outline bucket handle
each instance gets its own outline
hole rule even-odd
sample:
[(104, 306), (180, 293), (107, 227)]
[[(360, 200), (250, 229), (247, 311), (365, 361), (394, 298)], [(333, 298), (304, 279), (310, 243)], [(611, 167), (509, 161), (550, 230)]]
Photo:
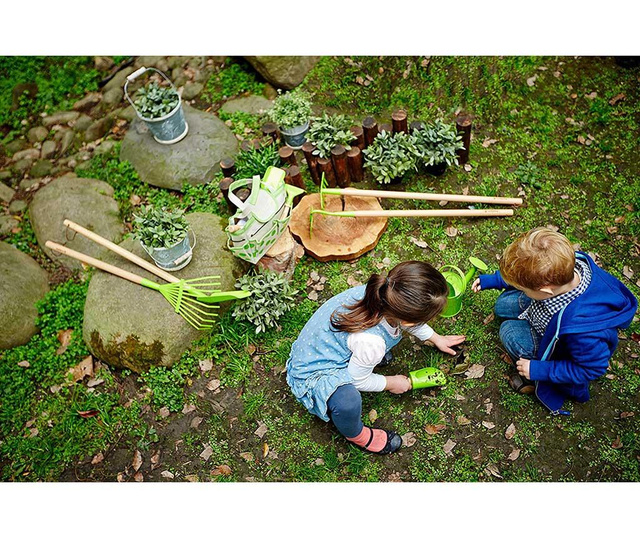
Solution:
[[(187, 233), (191, 232), (193, 236), (193, 244), (190, 243), (190, 249), (184, 254), (172, 262), (174, 265), (178, 265), (184, 261), (187, 257), (191, 255), (197, 243), (195, 233), (190, 227)], [(153, 250), (148, 249), (144, 244), (145, 243), (140, 242), (140, 244), (147, 254), (155, 261), (155, 259), (152, 254)]]
[(261, 180), (259, 175), (255, 175), (252, 179), (244, 179), (238, 180), (234, 182), (229, 186), (228, 193), (228, 197), (231, 202), (243, 212), (246, 210), (247, 204), (243, 202), (234, 194), (233, 190), (242, 187), (251, 183), (252, 185), (251, 191), (252, 195), (256, 189), (259, 189)]
[(126, 81), (124, 86), (124, 90), (125, 96), (131, 105), (134, 109), (139, 114), (138, 110), (129, 95), (127, 90), (128, 84), (143, 74), (148, 71), (154, 71), (158, 73), (169, 83), (173, 90), (177, 93), (177, 89), (170, 79), (161, 71), (153, 67), (149, 68), (142, 66), (137, 70), (132, 73), (126, 77)]

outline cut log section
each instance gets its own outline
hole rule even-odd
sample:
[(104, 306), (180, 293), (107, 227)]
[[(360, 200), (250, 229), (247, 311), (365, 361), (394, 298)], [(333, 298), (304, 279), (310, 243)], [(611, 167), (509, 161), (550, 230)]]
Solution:
[[(313, 237), (309, 235), (310, 217), (310, 209), (320, 209), (320, 198), (318, 193), (304, 196), (298, 205), (293, 211), (289, 226), (292, 233), (297, 240), (301, 242), (307, 253), (319, 261), (352, 260), (375, 248), (387, 225), (387, 217), (344, 218), (329, 217), (322, 215), (314, 216)], [(339, 197), (327, 197), (325, 201), (325, 209), (329, 211), (374, 210), (381, 210), (381, 206), (376, 198), (352, 197), (347, 197), (343, 199)]]
[(280, 273), (284, 275), (290, 280), (292, 276), (298, 261), (304, 254), (304, 248), (294, 240), (288, 228), (287, 228), (280, 237), (258, 262), (257, 265), (266, 269)]

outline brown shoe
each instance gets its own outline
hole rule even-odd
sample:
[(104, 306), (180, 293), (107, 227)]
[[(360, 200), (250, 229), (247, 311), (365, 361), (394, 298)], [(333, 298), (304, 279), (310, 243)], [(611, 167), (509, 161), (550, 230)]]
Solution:
[(514, 373), (509, 376), (508, 381), (511, 388), (516, 392), (520, 394), (531, 394), (535, 392), (535, 386), (533, 382), (524, 378), (517, 373)]

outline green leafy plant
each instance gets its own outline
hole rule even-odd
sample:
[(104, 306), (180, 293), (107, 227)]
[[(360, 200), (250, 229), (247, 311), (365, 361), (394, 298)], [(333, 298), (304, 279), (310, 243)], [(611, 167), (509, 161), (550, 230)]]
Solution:
[(134, 102), (139, 113), (144, 117), (150, 119), (156, 119), (164, 116), (176, 108), (179, 102), (179, 97), (177, 93), (173, 88), (161, 86), (155, 82), (150, 82), (149, 84), (139, 89)]
[(203, 96), (208, 101), (212, 103), (247, 93), (262, 94), (265, 85), (264, 82), (260, 82), (258, 76), (255, 71), (247, 62), (235, 60), (230, 60), (223, 69), (211, 76), (207, 82)]
[(274, 144), (264, 144), (257, 148), (253, 148), (247, 151), (242, 151), (236, 156), (235, 163), (236, 170), (234, 176), (239, 179), (247, 178), (251, 178), (255, 175), (263, 176), (268, 167), (273, 166), (279, 166), (280, 160), (277, 148)]
[(184, 210), (179, 210), (169, 211), (151, 206), (144, 206), (140, 214), (134, 216), (134, 229), (133, 236), (148, 248), (168, 248), (173, 246), (183, 239), (188, 232), (189, 227), (188, 223), (184, 217)]
[(311, 94), (302, 90), (296, 90), (286, 93), (280, 93), (275, 100), (272, 108), (267, 111), (267, 117), (278, 125), (282, 129), (289, 129), (304, 125), (308, 122), (311, 116)]
[(272, 271), (261, 270), (256, 273), (243, 275), (236, 283), (236, 288), (252, 292), (251, 296), (241, 301), (237, 302), (232, 315), (239, 320), (249, 321), (255, 325), (257, 333), (264, 332), (269, 328), (275, 328), (280, 317), (292, 308), (292, 301), (298, 290), (292, 290), (288, 281), (283, 275)]
[(318, 155), (322, 158), (330, 158), (332, 149), (337, 145), (343, 145), (347, 150), (351, 149), (350, 143), (356, 138), (350, 130), (351, 122), (345, 115), (330, 115), (325, 112), (321, 117), (316, 117), (312, 118), (312, 123), (307, 135), (307, 140), (314, 143), (316, 147), (312, 154)]
[(380, 183), (388, 183), (397, 178), (401, 178), (410, 171), (417, 169), (416, 162), (416, 149), (412, 137), (402, 132), (392, 135), (385, 131), (377, 135), (373, 142), (368, 148), (363, 151), (365, 158), (364, 167), (369, 168), (376, 179)]
[(543, 186), (542, 182), (538, 179), (541, 177), (541, 172), (535, 163), (528, 161), (527, 162), (520, 164), (516, 170), (513, 173), (517, 180), (523, 185), (539, 189)]
[(247, 138), (249, 134), (259, 131), (261, 123), (260, 120), (261, 116), (240, 111), (231, 113), (229, 112), (225, 112), (221, 110), (218, 114), (219, 118), (225, 122), (231, 129), (234, 134), (237, 134)]
[(426, 166), (432, 166), (440, 164), (444, 162), (449, 166), (458, 163), (456, 152), (463, 148), (462, 137), (458, 134), (454, 125), (446, 123), (439, 119), (434, 122), (427, 125), (422, 129), (417, 130), (411, 135), (414, 142), (417, 159)]

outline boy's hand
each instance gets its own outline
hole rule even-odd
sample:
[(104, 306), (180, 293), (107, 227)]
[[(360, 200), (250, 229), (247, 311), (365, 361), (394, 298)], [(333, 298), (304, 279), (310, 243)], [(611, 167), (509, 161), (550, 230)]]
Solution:
[(386, 390), (394, 394), (401, 394), (406, 392), (412, 388), (412, 384), (410, 380), (407, 376), (401, 375), (396, 375), (394, 376), (386, 376)]
[(443, 336), (438, 334), (434, 332), (433, 336), (429, 339), (434, 343), (437, 348), (443, 352), (454, 356), (457, 352), (450, 347), (460, 344), (467, 338), (463, 335), (455, 335)]
[(527, 379), (530, 379), (530, 360), (520, 358), (516, 363), (517, 370), (519, 374)]
[(478, 278), (476, 278), (471, 287), (472, 291), (476, 293), (482, 290), (481, 289), (480, 279)]

